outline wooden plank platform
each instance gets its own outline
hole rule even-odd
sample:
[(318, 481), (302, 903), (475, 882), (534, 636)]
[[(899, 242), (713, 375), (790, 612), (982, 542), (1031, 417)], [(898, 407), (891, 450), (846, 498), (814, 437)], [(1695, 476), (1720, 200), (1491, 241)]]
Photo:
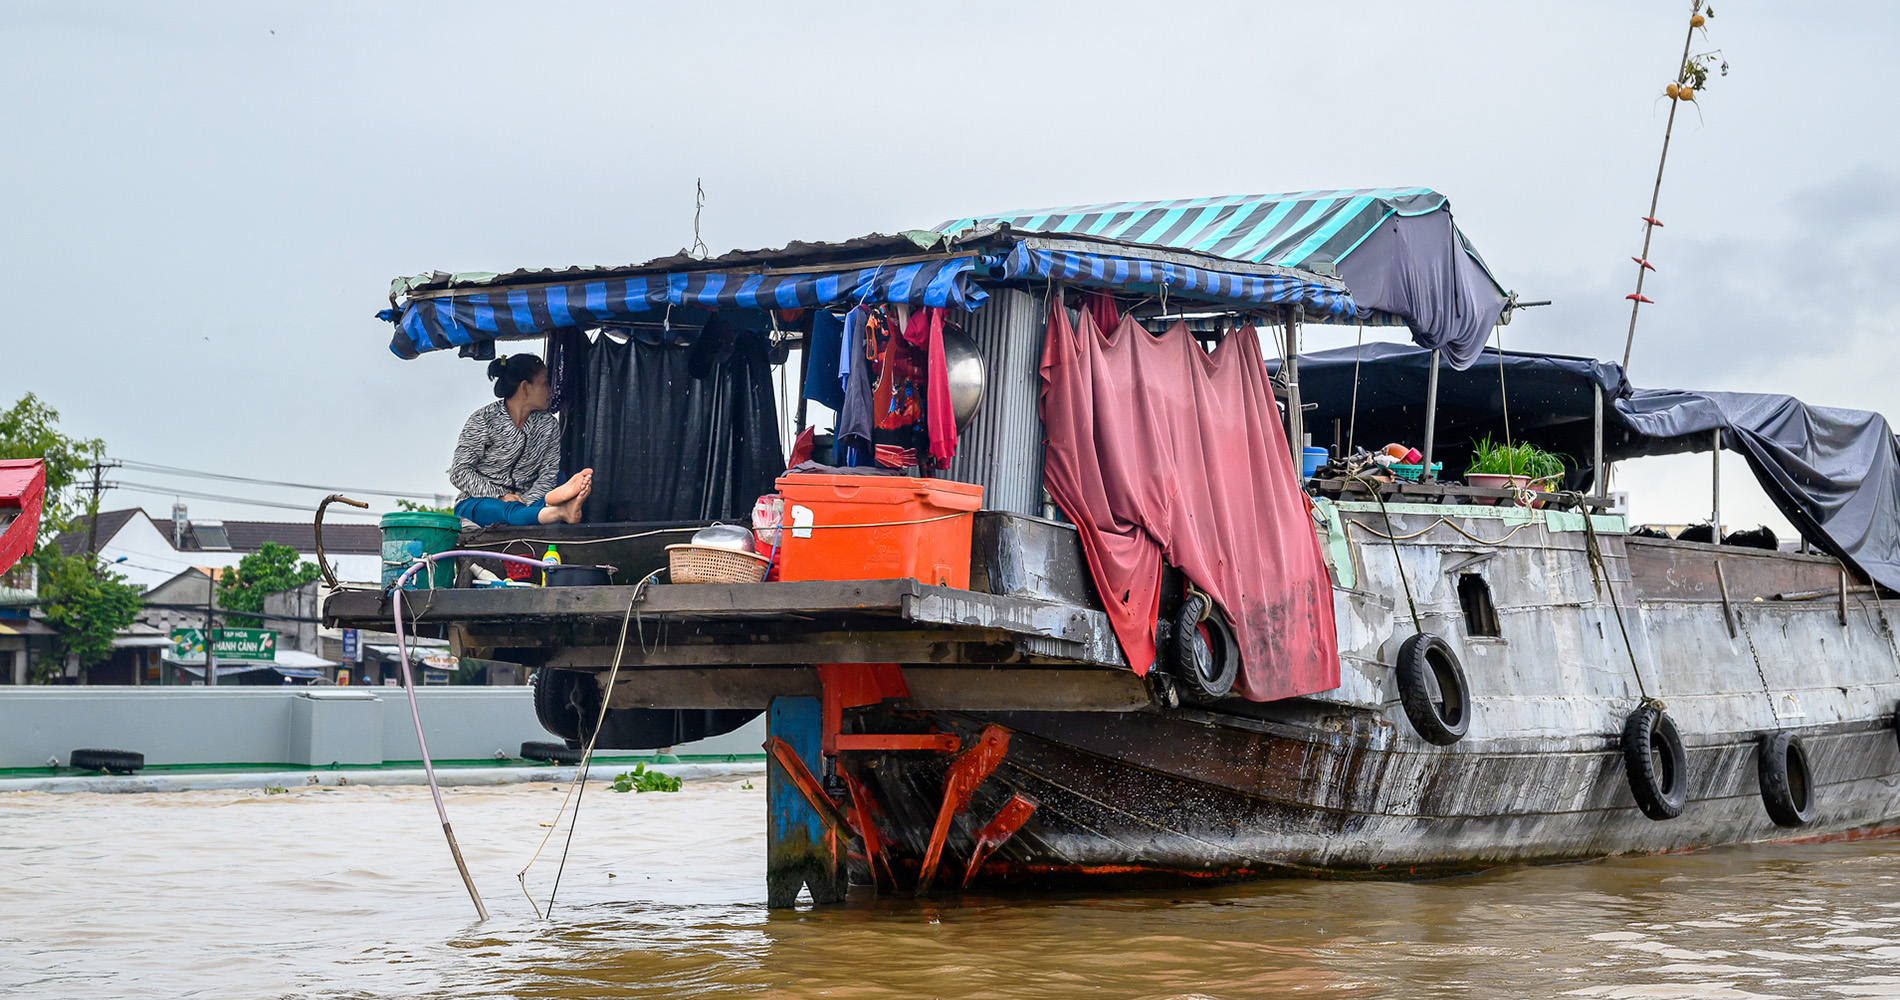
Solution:
[[(421, 634), (444, 634), (454, 628), (466, 642), (497, 650), (542, 650), (541, 660), (575, 669), (603, 669), (611, 663), (630, 603), (638, 623), (621, 654), (622, 665), (691, 666), (829, 662), (895, 662), (1036, 663), (1126, 667), (1105, 613), (1081, 606), (927, 585), (906, 579), (738, 584), (651, 585), (637, 595), (634, 586), (417, 590), (404, 593), (405, 618)], [(347, 590), (334, 593), (324, 606), (324, 624), (335, 627), (389, 630), (393, 610), (381, 591)]]

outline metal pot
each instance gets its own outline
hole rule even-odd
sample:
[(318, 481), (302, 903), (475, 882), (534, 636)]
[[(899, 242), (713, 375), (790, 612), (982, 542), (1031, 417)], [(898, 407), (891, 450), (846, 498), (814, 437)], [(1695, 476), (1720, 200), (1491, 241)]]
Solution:
[(545, 585), (549, 587), (592, 586), (604, 586), (610, 584), (613, 567), (590, 565), (560, 565), (545, 570)]
[(976, 413), (985, 391), (985, 372), (982, 356), (974, 340), (962, 332), (946, 329), (942, 336), (951, 398), (955, 422), (960, 429), (967, 425)]
[(718, 547), (756, 554), (756, 544), (753, 533), (750, 529), (736, 525), (714, 524), (699, 530), (692, 536), (691, 544)]

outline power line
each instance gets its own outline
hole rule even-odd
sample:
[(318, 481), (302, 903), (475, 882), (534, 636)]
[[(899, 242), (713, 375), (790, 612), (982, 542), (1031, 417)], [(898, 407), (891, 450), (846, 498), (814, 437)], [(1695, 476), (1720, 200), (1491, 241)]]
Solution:
[(251, 484), (314, 490), (326, 493), (341, 492), (396, 498), (425, 499), (433, 500), (439, 493), (432, 491), (398, 491), (281, 481), (211, 472), (130, 460), (121, 460), (124, 467), (130, 470), (185, 477), (210, 479)]
[[(121, 481), (113, 487), (131, 492), (160, 496), (186, 497), (224, 502), (243, 505), (292, 510), (308, 513), (314, 512), (317, 507), (283, 502), (241, 497), (148, 484)], [(333, 508), (326, 513), (326, 517), (340, 515), (358, 517), (378, 516)]]

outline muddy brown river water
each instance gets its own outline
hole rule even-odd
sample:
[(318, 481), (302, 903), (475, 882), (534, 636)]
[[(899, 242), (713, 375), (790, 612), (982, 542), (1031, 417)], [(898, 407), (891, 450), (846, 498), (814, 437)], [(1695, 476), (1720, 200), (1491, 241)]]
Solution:
[[(113, 795), (0, 794), (0, 997), (828, 997), (832, 998), (1047, 997), (1900, 997), (1900, 842), (1760, 846), (1580, 865), (1502, 870), (1454, 880), (1408, 884), (1293, 881), (1102, 897), (859, 899), (833, 909), (768, 912), (763, 903), (763, 782), (691, 781), (682, 793), (617, 794), (590, 786), (551, 920), (537, 920), (514, 880), (561, 799), (548, 785), (446, 791), (452, 819), (494, 918), (479, 926), (453, 873), (424, 788), (324, 788)], [(555, 871), (550, 859), (532, 869), (528, 883), (545, 899)]]

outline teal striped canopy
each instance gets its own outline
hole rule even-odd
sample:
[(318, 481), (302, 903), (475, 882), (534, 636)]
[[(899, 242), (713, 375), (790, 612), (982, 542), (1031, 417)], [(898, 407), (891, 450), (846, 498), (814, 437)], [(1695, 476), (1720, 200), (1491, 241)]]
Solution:
[(950, 233), (980, 225), (1008, 224), (1013, 229), (1046, 233), (1080, 235), (1210, 254), (1231, 260), (1293, 267), (1324, 273), (1359, 246), (1387, 217), (1427, 215), (1447, 206), (1445, 196), (1423, 187), (1397, 187), (1099, 204), (968, 217), (943, 223), (936, 231)]

